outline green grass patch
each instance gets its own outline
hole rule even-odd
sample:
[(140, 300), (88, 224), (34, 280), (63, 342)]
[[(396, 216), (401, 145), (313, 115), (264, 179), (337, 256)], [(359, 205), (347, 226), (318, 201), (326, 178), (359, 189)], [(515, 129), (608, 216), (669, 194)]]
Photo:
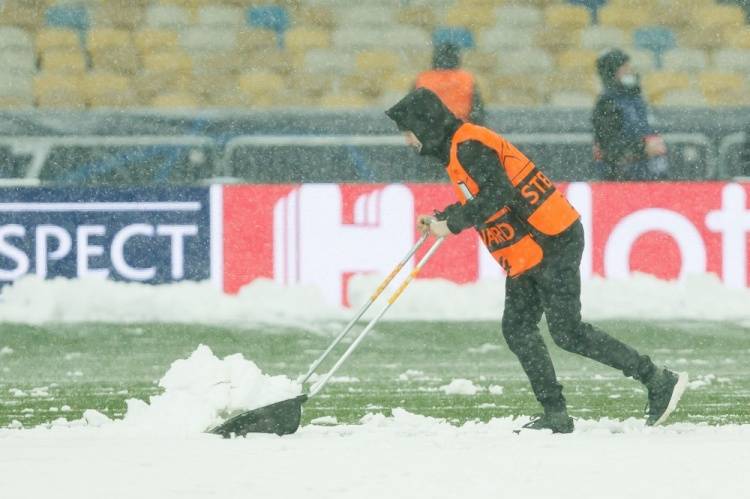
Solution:
[[(146, 399), (161, 392), (156, 383), (174, 360), (188, 356), (202, 342), (220, 356), (241, 352), (268, 374), (284, 374), (292, 378), (306, 371), (337, 333), (339, 325), (323, 325), (310, 329), (270, 326), (240, 328), (165, 324), (114, 325), (98, 324), (0, 325), (0, 350), (7, 346), (13, 353), (0, 354), (0, 428), (18, 419), (27, 427), (59, 418), (78, 419), (86, 409), (95, 409), (115, 418), (123, 416), (126, 398)], [(356, 422), (367, 412), (389, 413), (396, 406), (420, 414), (461, 422), (535, 413), (539, 411), (522, 370), (502, 339), (497, 322), (450, 323), (438, 322), (385, 322), (378, 326), (336, 375), (358, 378), (358, 383), (331, 383), (319, 395), (305, 404), (302, 424), (320, 416), (335, 416), (339, 422)], [(690, 372), (691, 380), (704, 379), (706, 383), (687, 392), (673, 421), (703, 422), (711, 424), (750, 423), (750, 329), (727, 323), (607, 321), (596, 323), (605, 330), (649, 355), (659, 364)], [(609, 368), (558, 349), (544, 332), (573, 415), (586, 418), (614, 418), (641, 417), (646, 401), (644, 387)], [(466, 378), (483, 387), (503, 386), (503, 394), (492, 394), (485, 390), (474, 396), (446, 395), (439, 388), (456, 378)], [(399, 379), (407, 370), (421, 371), (422, 375)]]

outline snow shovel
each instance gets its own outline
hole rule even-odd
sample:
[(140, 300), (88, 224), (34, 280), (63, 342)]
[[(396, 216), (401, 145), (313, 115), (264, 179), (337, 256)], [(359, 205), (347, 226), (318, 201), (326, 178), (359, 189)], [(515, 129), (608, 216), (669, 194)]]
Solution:
[[(280, 436), (295, 433), (300, 425), (302, 405), (310, 398), (319, 393), (331, 377), (360, 344), (364, 338), (374, 327), (417, 275), (445, 240), (441, 237), (436, 240), (409, 275), (405, 279), (378, 313), (357, 336), (344, 353), (333, 366), (310, 390), (308, 394), (302, 394), (296, 397), (237, 414), (221, 424), (208, 430), (208, 433), (221, 435), (225, 438), (230, 438), (234, 436), (244, 436), (248, 433), (274, 433)], [(409, 255), (397, 266), (397, 270), (389, 275), (364, 308), (359, 311), (357, 318), (361, 317), (367, 309), (393, 278), (404, 264), (426, 240), (428, 236), (423, 236), (410, 251)], [(334, 343), (314, 365), (315, 369), (330, 351), (352, 327), (355, 319), (347, 327), (336, 339)], [(304, 379), (308, 379), (314, 370), (313, 368)]]

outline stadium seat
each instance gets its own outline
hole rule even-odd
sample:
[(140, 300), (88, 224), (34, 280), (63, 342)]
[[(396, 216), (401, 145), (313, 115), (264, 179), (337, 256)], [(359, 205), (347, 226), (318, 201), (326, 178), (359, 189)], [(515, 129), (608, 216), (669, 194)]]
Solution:
[(53, 108), (80, 109), (85, 107), (85, 97), (82, 90), (81, 77), (76, 75), (49, 74), (45, 72), (41, 72), (34, 77), (34, 97), (37, 106), (43, 108)]
[(0, 26), (0, 51), (22, 51), (33, 52), (33, 43), (31, 37), (28, 32), (18, 27), (6, 26)]
[(593, 73), (596, 66), (596, 61), (598, 54), (596, 51), (587, 49), (573, 49), (559, 53), (557, 60), (557, 66), (561, 71), (572, 72)]
[(253, 54), (261, 51), (265, 51), (277, 48), (276, 33), (266, 29), (249, 29), (247, 30), (242, 30), (237, 33), (237, 49), (240, 54)]
[(289, 27), (289, 17), (287, 11), (283, 6), (277, 5), (262, 6), (250, 7), (246, 12), (246, 22), (249, 27), (253, 28), (268, 29), (273, 31), (280, 35)]
[(400, 66), (400, 58), (397, 52), (384, 50), (373, 50), (371, 51), (364, 51), (357, 53), (355, 63), (357, 71), (361, 74), (366, 74), (371, 75), (376, 78), (385, 78), (397, 70)]
[(558, 28), (554, 29), (541, 29), (536, 32), (536, 46), (544, 49), (550, 52), (558, 52), (563, 50), (580, 48), (580, 39), (582, 29), (575, 29)]
[(396, 17), (398, 24), (415, 26), (426, 30), (431, 31), (435, 28), (438, 23), (437, 17), (434, 10), (412, 5), (406, 5), (401, 8), (396, 15)]
[(707, 55), (704, 51), (697, 49), (676, 48), (664, 54), (663, 59), (663, 67), (665, 70), (676, 71), (699, 72), (706, 68), (708, 64), (708, 59)]
[(655, 8), (654, 20), (651, 24), (657, 24), (664, 25), (675, 28), (689, 27), (692, 21), (695, 12), (702, 8), (714, 5), (714, 0), (670, 0), (670, 1), (657, 4)]
[(29, 75), (9, 73), (0, 73), (0, 107), (7, 108), (28, 107), (33, 105), (33, 99), (34, 95), (33, 88), (33, 78)]
[(594, 73), (593, 69), (586, 72), (576, 71), (555, 71), (547, 75), (538, 82), (538, 89), (540, 94), (549, 95), (558, 92), (582, 92), (592, 96), (599, 92), (599, 82)]
[(35, 32), (41, 27), (44, 16), (44, 4), (43, 0), (6, 0), (2, 6), (2, 14), (0, 17), (0, 24), (24, 29), (29, 32)]
[(178, 31), (187, 27), (190, 23), (190, 17), (187, 10), (177, 5), (165, 5), (155, 4), (149, 6), (146, 11), (146, 26), (150, 28), (174, 30)]
[(710, 5), (695, 10), (692, 17), (691, 28), (698, 31), (706, 31), (715, 33), (719, 33), (729, 28), (740, 29), (745, 23), (745, 14), (741, 7), (734, 5)]
[(750, 49), (750, 27), (744, 27), (740, 29), (731, 29), (725, 32), (725, 37), (727, 48)]
[(268, 72), (253, 71), (244, 74), (239, 77), (238, 84), (238, 91), (251, 103), (255, 105), (266, 106), (271, 106), (276, 100), (276, 96), (281, 93), (284, 86), (284, 78), (276, 73)]
[(355, 67), (355, 63), (354, 54), (348, 51), (339, 51), (335, 49), (314, 49), (309, 51), (304, 55), (303, 66), (304, 70), (309, 73), (321, 73), (348, 74), (354, 71)]
[(463, 49), (470, 49), (475, 47), (475, 41), (472, 31), (463, 27), (437, 27), (432, 34), (433, 47), (439, 45), (446, 43), (451, 43), (456, 45)]
[(37, 33), (35, 43), (37, 53), (41, 53), (50, 49), (80, 50), (80, 39), (78, 35), (75, 31), (69, 29), (53, 28), (41, 30)]
[(91, 107), (127, 107), (136, 105), (136, 97), (130, 80), (126, 77), (116, 73), (104, 71), (94, 71), (87, 74), (83, 81), (85, 88), (85, 96), (87, 104)]
[(648, 24), (656, 21), (652, 12), (644, 8), (636, 9), (625, 7), (621, 7), (610, 5), (605, 5), (599, 12), (599, 25), (606, 26), (616, 27), (628, 31)]
[(690, 77), (688, 73), (664, 71), (657, 71), (647, 74), (643, 78), (643, 89), (649, 101), (658, 102), (661, 97), (668, 92), (674, 90), (684, 90), (690, 88)]
[(477, 47), (482, 50), (520, 49), (529, 47), (533, 45), (535, 33), (531, 30), (511, 27), (501, 27), (481, 31), (479, 35)]
[(188, 92), (166, 92), (158, 95), (151, 100), (150, 105), (155, 108), (160, 109), (195, 109), (200, 107), (200, 102), (196, 96)]
[(36, 60), (33, 52), (27, 50), (23, 51), (9, 50), (2, 50), (0, 53), (0, 67), (2, 67), (4, 72), (12, 74), (29, 75), (36, 73)]
[(674, 48), (676, 44), (675, 34), (671, 29), (659, 26), (649, 26), (640, 28), (635, 31), (633, 36), (634, 46), (638, 49), (651, 51), (654, 55), (656, 67), (660, 68), (662, 64), (662, 57), (663, 53)]
[(498, 66), (498, 58), (497, 51), (493, 50), (483, 51), (477, 50), (466, 51), (462, 58), (462, 65), (468, 70), (475, 73), (486, 75), (493, 75), (496, 73)]
[(144, 9), (136, 2), (131, 2), (127, 0), (108, 0), (99, 3), (93, 7), (93, 24), (97, 27), (108, 27), (130, 31), (134, 31), (143, 23), (144, 17)]
[(363, 2), (339, 9), (336, 14), (338, 26), (347, 27), (354, 27), (358, 26), (367, 27), (371, 27), (388, 26), (393, 25), (397, 18), (396, 11), (392, 8), (386, 5)]
[(538, 78), (551, 71), (554, 66), (551, 56), (544, 50), (537, 48), (528, 48), (528, 49), (509, 52), (499, 55), (498, 74), (536, 74)]
[(747, 103), (747, 91), (745, 78), (742, 74), (707, 71), (699, 75), (698, 83), (702, 93), (710, 105), (727, 105)]
[(141, 55), (144, 56), (149, 53), (178, 50), (179, 46), (179, 35), (177, 31), (165, 29), (158, 29), (148, 28), (143, 30), (135, 32), (133, 35), (135, 45)]
[(198, 23), (203, 26), (217, 28), (229, 28), (235, 30), (239, 29), (244, 25), (242, 8), (222, 5), (205, 5), (198, 8)]
[(543, 103), (543, 100), (539, 98), (533, 93), (522, 90), (512, 90), (499, 89), (489, 94), (482, 94), (486, 96), (486, 100), (492, 105), (504, 107), (532, 107), (537, 106)]
[(525, 29), (532, 29), (540, 27), (544, 21), (543, 11), (533, 6), (523, 5), (504, 5), (499, 7), (495, 8), (495, 16), (496, 26), (501, 28), (506, 27)]
[(395, 102), (402, 97), (414, 86), (415, 80), (415, 75), (411, 73), (397, 72), (390, 75), (385, 81), (383, 87), (383, 92), (391, 94), (396, 98), (391, 102)]
[(205, 51), (228, 52), (233, 51), (237, 45), (236, 33), (230, 29), (213, 28), (203, 27), (193, 27), (187, 29), (180, 34), (180, 44), (188, 53)]
[(97, 70), (108, 70), (123, 73), (131, 74), (138, 70), (140, 63), (136, 49), (129, 31), (109, 28), (98, 28), (90, 30), (87, 37), (87, 47), (91, 56), (92, 67)]
[(318, 28), (299, 27), (288, 30), (285, 34), (285, 49), (297, 52), (305, 52), (312, 49), (321, 49), (330, 48), (332, 43), (331, 38), (331, 33), (326, 30)]
[(579, 5), (557, 4), (548, 6), (544, 11), (545, 23), (545, 28), (551, 30), (579, 30), (590, 24), (591, 16), (587, 8)]
[(192, 63), (190, 57), (184, 51), (178, 50), (165, 50), (165, 51), (149, 53), (144, 55), (143, 62), (143, 68), (148, 71), (163, 72), (180, 72), (187, 73), (192, 70)]
[(644, 74), (652, 71), (656, 69), (656, 63), (654, 55), (651, 51), (641, 50), (634, 49), (627, 52), (631, 59), (631, 65), (638, 73)]
[(89, 27), (89, 18), (88, 11), (85, 5), (72, 4), (68, 5), (53, 5), (48, 7), (45, 13), (45, 22), (47, 26), (55, 28), (62, 28), (74, 30), (80, 32), (85, 32)]
[(336, 24), (336, 17), (333, 10), (324, 6), (320, 6), (300, 5), (294, 9), (293, 14), (294, 21), (297, 26), (325, 29), (329, 31), (335, 28)]
[(454, 27), (462, 27), (476, 31), (493, 26), (495, 23), (495, 16), (494, 9), (491, 4), (481, 4), (473, 8), (465, 8), (459, 5), (449, 9), (444, 18), (443, 25)]
[(718, 70), (728, 72), (738, 72), (750, 74), (750, 49), (734, 49), (730, 48), (718, 50), (713, 54), (714, 67)]
[(78, 50), (72, 51), (64, 49), (50, 49), (42, 53), (41, 60), (41, 69), (46, 72), (51, 73), (59, 73), (82, 74), (87, 70), (86, 61), (82, 52)]
[(619, 28), (608, 26), (591, 26), (583, 29), (580, 34), (581, 40), (581, 48), (599, 51), (610, 48), (623, 47), (627, 45), (627, 38), (625, 32)]

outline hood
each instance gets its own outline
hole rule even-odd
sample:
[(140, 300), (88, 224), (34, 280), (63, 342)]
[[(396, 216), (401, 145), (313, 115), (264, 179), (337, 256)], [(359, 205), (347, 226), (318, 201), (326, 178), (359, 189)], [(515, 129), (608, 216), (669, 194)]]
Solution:
[(457, 69), (460, 65), (460, 49), (457, 45), (450, 43), (444, 43), (435, 47), (433, 54), (432, 64), (434, 69)]
[(412, 131), (422, 145), (420, 154), (434, 157), (447, 162), (449, 155), (451, 139), (463, 122), (450, 112), (435, 93), (425, 88), (419, 88), (412, 91), (392, 107), (386, 111), (386, 115), (393, 120), (401, 131)]
[(623, 85), (616, 77), (617, 71), (625, 64), (630, 61), (629, 55), (619, 49), (612, 49), (605, 52), (598, 57), (596, 63), (597, 70), (605, 90), (611, 93), (623, 95), (637, 95), (641, 93), (641, 88), (638, 81), (635, 85), (629, 86)]

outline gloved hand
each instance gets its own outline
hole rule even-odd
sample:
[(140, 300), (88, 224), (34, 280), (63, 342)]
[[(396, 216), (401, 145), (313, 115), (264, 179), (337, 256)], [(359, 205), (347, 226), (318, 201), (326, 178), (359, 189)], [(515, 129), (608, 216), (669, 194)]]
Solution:
[(667, 151), (666, 145), (662, 137), (658, 135), (651, 135), (644, 138), (645, 145), (645, 149), (646, 155), (650, 158), (666, 155)]
[(421, 215), (417, 217), (417, 229), (423, 233), (430, 232), (437, 237), (444, 237), (452, 234), (448, 226), (447, 221), (444, 220), (440, 221), (434, 217), (429, 215)]

